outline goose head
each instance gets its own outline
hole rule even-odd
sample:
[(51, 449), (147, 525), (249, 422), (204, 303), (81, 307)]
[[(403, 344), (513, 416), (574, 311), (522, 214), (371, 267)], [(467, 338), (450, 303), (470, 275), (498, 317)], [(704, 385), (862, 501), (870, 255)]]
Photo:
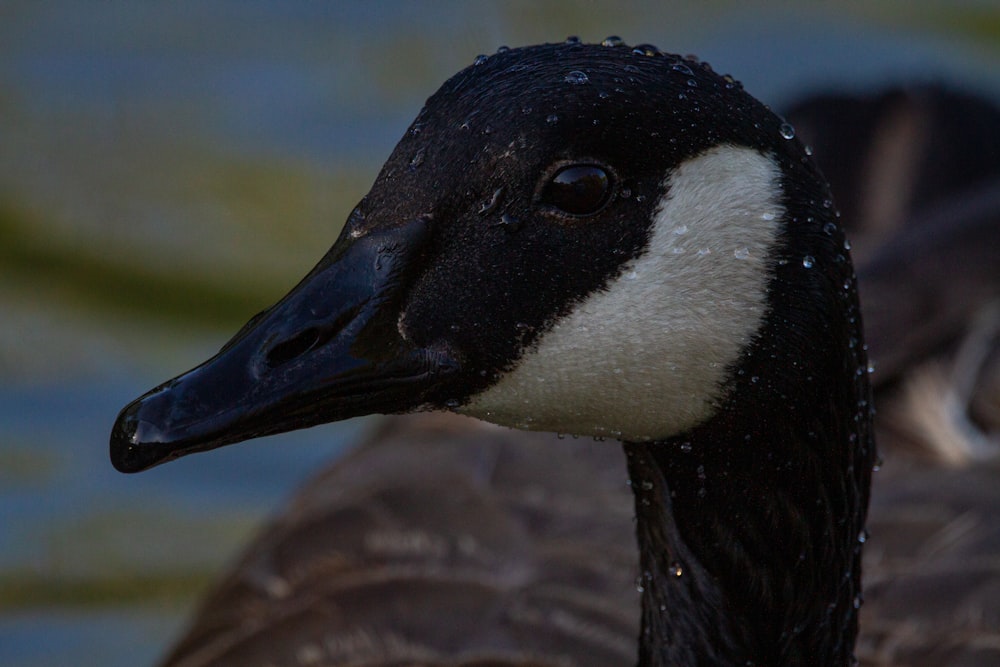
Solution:
[[(692, 60), (619, 44), (589, 45), (571, 42), (500, 51), (459, 72), (428, 100), (323, 259), (285, 298), (255, 317), (209, 361), (145, 394), (121, 411), (111, 435), (111, 457), (117, 469), (132, 473), (183, 455), (261, 436), (372, 413), (449, 410), (514, 427), (610, 438), (625, 441), (636, 504), (645, 585), (642, 664), (693, 664), (706, 656), (767, 664), (816, 658), (825, 664), (847, 664), (856, 628), (859, 554), (872, 452), (867, 377), (853, 272), (828, 188), (791, 128), (733, 81)], [(693, 639), (663, 611), (699, 608), (702, 639)]]

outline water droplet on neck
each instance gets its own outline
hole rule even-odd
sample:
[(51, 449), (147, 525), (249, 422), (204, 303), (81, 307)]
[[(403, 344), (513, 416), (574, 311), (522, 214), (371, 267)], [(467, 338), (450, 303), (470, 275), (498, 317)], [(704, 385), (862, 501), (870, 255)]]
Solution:
[(563, 79), (568, 83), (576, 85), (586, 84), (589, 80), (588, 76), (585, 72), (577, 70), (568, 72)]
[(802, 263), (803, 267), (807, 268), (812, 268), (815, 263), (815, 258), (809, 255), (803, 257)]
[(485, 215), (495, 211), (503, 192), (503, 187), (496, 189), (489, 201), (484, 203), (479, 210), (478, 213)]
[(554, 125), (554, 124), (558, 123), (559, 119), (557, 115), (555, 114), (551, 114), (546, 117), (546, 123), (550, 125)]
[(783, 122), (779, 127), (779, 133), (784, 139), (789, 140), (793, 139), (795, 136), (795, 130), (793, 126), (787, 122)]
[(750, 256), (750, 250), (746, 247), (741, 247), (734, 250), (734, 257), (738, 259), (748, 259)]
[[(519, 219), (509, 214), (506, 213), (502, 215), (498, 226), (502, 227), (506, 231), (512, 233), (520, 230), (522, 224)], [(526, 326), (519, 323), (518, 326)]]

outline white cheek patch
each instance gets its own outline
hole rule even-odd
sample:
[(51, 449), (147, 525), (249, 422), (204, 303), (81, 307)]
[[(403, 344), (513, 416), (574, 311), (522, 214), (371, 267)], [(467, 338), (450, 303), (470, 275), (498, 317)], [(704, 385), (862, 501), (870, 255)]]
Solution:
[(505, 426), (638, 441), (664, 438), (691, 428), (708, 418), (724, 392), (726, 376), (761, 325), (766, 311), (769, 254), (775, 243), (782, 214), (780, 170), (771, 159), (749, 148), (719, 146), (682, 164), (668, 176), (667, 193), (657, 207), (648, 248), (601, 291), (588, 296), (548, 330), (497, 383), (472, 398), (460, 411)]

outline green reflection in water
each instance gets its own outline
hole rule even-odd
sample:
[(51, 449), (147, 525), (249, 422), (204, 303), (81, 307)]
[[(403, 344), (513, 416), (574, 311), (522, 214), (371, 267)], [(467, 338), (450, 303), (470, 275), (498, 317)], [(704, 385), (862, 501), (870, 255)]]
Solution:
[(165, 604), (178, 607), (186, 606), (194, 596), (203, 591), (216, 573), (205, 570), (170, 572), (132, 572), (115, 575), (84, 577), (55, 576), (31, 571), (7, 571), (0, 574), (0, 613), (52, 607), (104, 607), (135, 604), (158, 606)]

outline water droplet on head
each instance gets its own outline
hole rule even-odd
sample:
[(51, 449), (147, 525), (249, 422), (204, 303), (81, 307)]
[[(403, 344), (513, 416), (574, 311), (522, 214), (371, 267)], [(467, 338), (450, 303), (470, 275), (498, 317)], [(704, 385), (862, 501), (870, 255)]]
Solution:
[(567, 73), (563, 79), (568, 83), (578, 85), (584, 84), (589, 81), (589, 77), (584, 71), (575, 70)]
[(803, 257), (802, 263), (803, 267), (808, 268), (812, 268), (815, 263), (815, 258), (809, 255)]
[(409, 163), (409, 166), (414, 169), (418, 167), (423, 163), (425, 156), (426, 149), (421, 147), (417, 152), (411, 159)]
[(673, 70), (689, 76), (693, 75), (692, 69), (687, 65), (683, 63), (676, 63), (671, 66)]
[(804, 150), (807, 156), (812, 156), (813, 154), (813, 148), (809, 145), (804, 146)]
[(480, 54), (474, 59), (473, 66), (478, 66), (483, 64), (487, 62), (490, 57), (484, 54)]
[(655, 46), (650, 44), (640, 44), (632, 48), (632, 53), (636, 55), (655, 56), (661, 53), (659, 49)]
[(564, 43), (569, 44), (580, 44), (580, 40), (581, 41), (579, 37), (574, 35), (571, 35), (566, 38)]
[(497, 52), (498, 54), (505, 53), (509, 51), (510, 51), (510, 47), (505, 45), (501, 45), (503, 46), (498, 47)]
[(766, 221), (773, 221), (776, 217), (774, 213), (770, 212), (766, 212), (761, 214), (760, 219)]
[(606, 37), (603, 41), (602, 39), (601, 45), (607, 47), (616, 47), (621, 46), (625, 43), (619, 36), (613, 35)]
[(833, 235), (837, 228), (833, 222), (828, 222), (824, 224), (823, 229), (824, 233), (828, 235)]
[(550, 125), (554, 125), (554, 124), (558, 123), (559, 119), (557, 115), (555, 114), (551, 114), (546, 117), (546, 123)]
[(750, 250), (746, 247), (741, 247), (734, 250), (734, 257), (738, 259), (747, 259), (750, 255)]
[(792, 140), (795, 136), (795, 130), (793, 126), (787, 122), (783, 122), (779, 127), (779, 132), (782, 137), (787, 140)]
[(697, 87), (698, 85), (697, 81), (695, 79), (691, 78), (692, 79), (688, 79), (686, 83), (690, 87)]

